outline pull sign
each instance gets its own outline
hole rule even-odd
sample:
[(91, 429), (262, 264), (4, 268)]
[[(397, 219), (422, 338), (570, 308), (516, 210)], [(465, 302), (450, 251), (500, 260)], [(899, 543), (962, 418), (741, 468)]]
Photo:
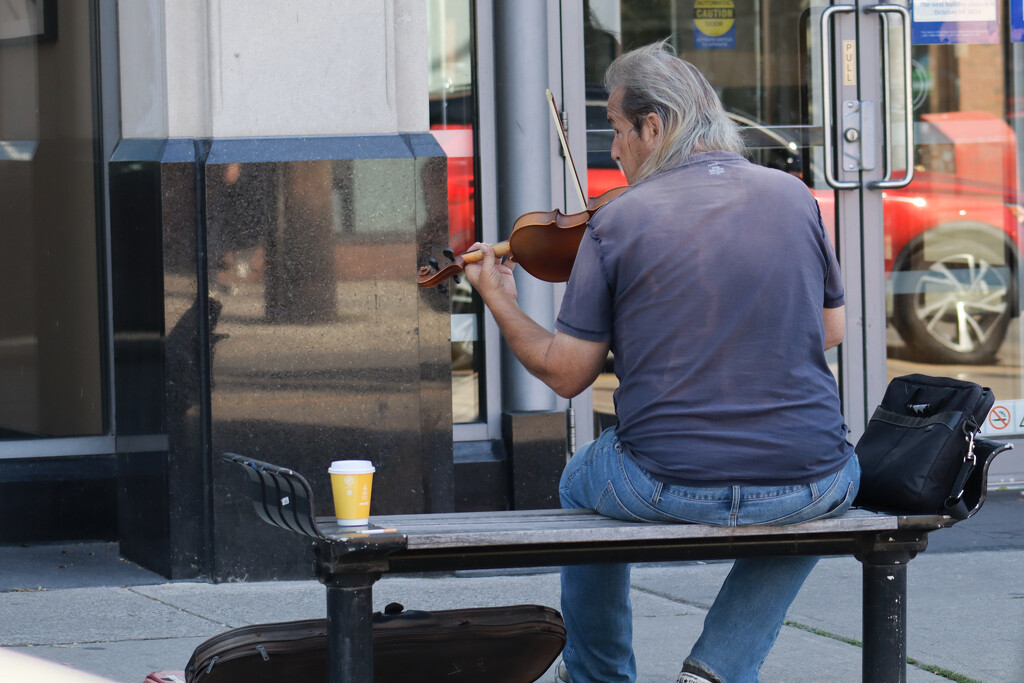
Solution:
[(848, 86), (855, 85), (857, 80), (856, 65), (856, 41), (852, 40), (844, 40), (842, 43), (842, 84)]

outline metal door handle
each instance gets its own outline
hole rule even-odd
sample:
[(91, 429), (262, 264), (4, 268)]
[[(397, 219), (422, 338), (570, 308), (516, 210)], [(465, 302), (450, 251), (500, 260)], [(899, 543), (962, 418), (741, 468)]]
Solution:
[(883, 4), (866, 7), (864, 11), (878, 13), (882, 20), (883, 29), (882, 50), (883, 84), (886, 89), (890, 82), (890, 63), (888, 33), (888, 14), (893, 13), (901, 15), (903, 23), (905, 123), (905, 146), (907, 167), (905, 176), (898, 180), (891, 180), (892, 171), (891, 130), (891, 109), (887, 95), (884, 117), (885, 143), (885, 171), (883, 179), (870, 182), (868, 186), (872, 189), (893, 189), (905, 187), (913, 180), (915, 170), (913, 160), (914, 147), (913, 134), (913, 106), (911, 48), (912, 44), (911, 33), (911, 18), (907, 8), (894, 4)]
[(857, 189), (861, 186), (859, 181), (840, 181), (835, 177), (834, 166), (833, 122), (832, 93), (832, 55), (833, 45), (831, 27), (831, 18), (834, 14), (856, 12), (856, 7), (852, 5), (831, 5), (824, 10), (821, 17), (822, 106), (823, 110), (823, 131), (824, 173), (826, 182), (834, 189)]

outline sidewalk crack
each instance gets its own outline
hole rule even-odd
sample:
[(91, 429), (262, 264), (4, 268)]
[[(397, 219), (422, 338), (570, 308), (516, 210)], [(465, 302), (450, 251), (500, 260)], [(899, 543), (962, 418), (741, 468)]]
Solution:
[(165, 606), (169, 607), (178, 611), (203, 620), (212, 624), (229, 629), (235, 628), (235, 625), (227, 624), (191, 610), (139, 591), (132, 587), (128, 587), (127, 590), (141, 597), (143, 597)]
[[(908, 665), (958, 683), (982, 683), (982, 682), (939, 666), (925, 663), (911, 657), (907, 657), (906, 661)], [(848, 644), (863, 649), (863, 642), (859, 640), (837, 634), (821, 629), (790, 620), (785, 620), (784, 625), (798, 629), (816, 635)]]
[(673, 595), (635, 585), (631, 585), (631, 590), (648, 595), (661, 598), (672, 602), (706, 611), (710, 608), (710, 604), (701, 602), (683, 599)]

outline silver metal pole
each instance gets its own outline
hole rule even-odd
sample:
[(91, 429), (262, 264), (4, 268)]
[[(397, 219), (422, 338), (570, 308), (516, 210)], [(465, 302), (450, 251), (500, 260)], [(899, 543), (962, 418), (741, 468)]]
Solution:
[[(529, 211), (550, 210), (553, 149), (550, 144), (552, 128), (545, 91), (548, 81), (548, 49), (547, 2), (532, 0), (528, 2), (494, 2), (494, 39), (499, 235), (507, 238), (517, 217)], [(555, 393), (534, 377), (505, 348), (502, 361), (503, 403), (505, 411), (546, 411), (555, 409)], [(517, 283), (519, 307), (541, 325), (553, 330), (554, 312), (552, 285), (536, 279), (518, 269)]]

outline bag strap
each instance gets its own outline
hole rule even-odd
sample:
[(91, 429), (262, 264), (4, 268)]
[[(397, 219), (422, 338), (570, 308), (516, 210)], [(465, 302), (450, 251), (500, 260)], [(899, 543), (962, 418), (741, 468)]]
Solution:
[(963, 425), (963, 430), (968, 443), (968, 448), (957, 476), (950, 491), (950, 495), (945, 502), (944, 506), (947, 514), (957, 519), (965, 519), (968, 515), (968, 511), (962, 499), (967, 481), (977, 464), (977, 458), (974, 451), (974, 443), (975, 437), (980, 428), (971, 416)]

